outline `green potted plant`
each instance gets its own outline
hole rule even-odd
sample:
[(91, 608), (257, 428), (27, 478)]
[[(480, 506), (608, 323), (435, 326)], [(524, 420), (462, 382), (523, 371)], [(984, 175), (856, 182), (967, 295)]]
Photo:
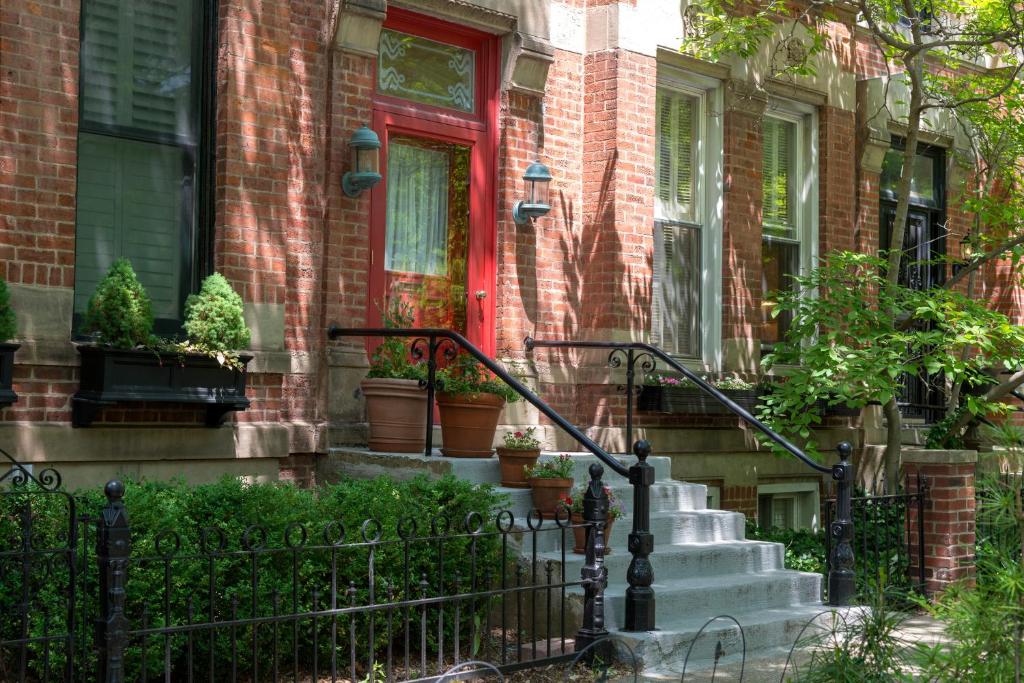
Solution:
[(249, 344), (250, 332), (244, 321), (242, 300), (223, 276), (215, 273), (204, 280), (199, 293), (189, 296), (185, 305), (185, 329), (189, 337), (183, 342), (162, 341), (152, 334), (153, 317), (150, 299), (127, 259), (118, 259), (98, 285), (88, 303), (82, 330), (92, 336), (95, 342), (76, 346), (81, 358), (80, 388), (72, 398), (73, 425), (81, 427), (90, 425), (102, 407), (117, 402), (168, 402), (197, 404), (205, 406), (207, 426), (218, 426), (228, 412), (247, 408), (245, 366), (253, 356), (237, 352)]
[(500, 414), (506, 402), (514, 402), (519, 396), (505, 383), (492, 375), (471, 355), (460, 352), (450, 365), (437, 373), (439, 388), (437, 396), (443, 440), (442, 454), (451, 457), (491, 457), (493, 450), (492, 446)]
[(560, 501), (568, 498), (573, 484), (574, 462), (569, 454), (561, 454), (555, 458), (538, 463), (528, 468), (524, 468), (524, 473), (530, 485), (533, 504), (534, 508), (545, 514), (555, 514)]
[[(728, 415), (732, 412), (695, 384), (686, 379), (663, 375), (655, 375), (647, 378), (637, 397), (637, 409), (643, 411), (680, 414)], [(715, 380), (706, 380), (713, 386), (718, 389), (737, 404), (749, 411), (754, 411), (758, 403), (758, 392), (755, 385), (738, 378), (723, 378)]]
[(536, 427), (530, 427), (523, 431), (507, 432), (503, 438), (503, 444), (496, 448), (500, 466), (502, 486), (514, 488), (528, 488), (529, 484), (523, 470), (533, 467), (540, 455), (540, 441), (535, 437)]
[[(586, 485), (574, 491), (572, 497), (568, 496), (562, 500), (570, 510), (574, 534), (574, 545), (573, 552), (577, 554), (584, 554), (586, 550), (586, 533), (589, 527), (583, 526), (585, 522), (583, 515), (583, 500), (586, 490)], [(610, 540), (612, 528), (614, 521), (623, 516), (625, 512), (623, 505), (614, 492), (610, 487), (604, 486), (604, 492), (608, 499), (609, 505), (604, 534), (605, 548), (604, 555), (611, 554)]]
[[(425, 434), (428, 417), (425, 387), (425, 363), (413, 363), (405, 339), (397, 337), (385, 337), (372, 353), (367, 377), (361, 382), (361, 390), (365, 399), (369, 433), (368, 445), (371, 450), (403, 453), (422, 452), (425, 446)], [(395, 297), (383, 312), (383, 326), (390, 328), (407, 328), (413, 326), (414, 318), (412, 306)]]
[(15, 314), (10, 304), (10, 297), (8, 289), (4, 280), (0, 278), (0, 407), (9, 406), (17, 400), (17, 396), (13, 389), (13, 375), (14, 355), (19, 345), (8, 341), (16, 335), (16, 319)]

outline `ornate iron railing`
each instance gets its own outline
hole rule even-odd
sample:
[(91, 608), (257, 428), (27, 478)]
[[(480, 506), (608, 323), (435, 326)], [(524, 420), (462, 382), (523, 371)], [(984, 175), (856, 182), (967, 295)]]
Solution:
[[(647, 461), (652, 449), (646, 441), (637, 441), (632, 447), (638, 461), (628, 467), (571, 423), (504, 368), (457, 332), (443, 329), (343, 328), (333, 325), (328, 328), (328, 339), (351, 337), (411, 337), (410, 353), (427, 364), (428, 374), (425, 384), (427, 393), (426, 456), (432, 455), (433, 401), (437, 383), (438, 353), (450, 362), (460, 348), (474, 358), (614, 472), (628, 479), (634, 490), (632, 525), (628, 545), (632, 558), (627, 573), (624, 631), (649, 631), (655, 629), (655, 595), (652, 586), (654, 576), (649, 557), (653, 549), (653, 536), (650, 531), (650, 488), (655, 480), (655, 470)], [(595, 613), (595, 632), (587, 638), (598, 638), (604, 635), (603, 598), (591, 589), (596, 585), (588, 583), (586, 603)], [(594, 505), (603, 505), (607, 511), (607, 498), (602, 494)], [(596, 575), (590, 575), (589, 579), (596, 580)]]
[(848, 605), (855, 596), (852, 507), (851, 502), (854, 471), (851, 461), (852, 447), (848, 442), (841, 442), (837, 447), (839, 462), (831, 466), (820, 465), (790, 441), (773, 430), (719, 390), (656, 346), (638, 342), (573, 341), (538, 340), (528, 336), (524, 341), (527, 351), (537, 348), (592, 349), (610, 351), (608, 363), (612, 367), (620, 367), (625, 360), (627, 407), (626, 423), (627, 441), (632, 439), (633, 423), (632, 403), (636, 387), (636, 366), (638, 362), (645, 374), (653, 372), (658, 361), (679, 373), (746, 423), (763, 434), (778, 446), (817, 472), (831, 475), (836, 484), (836, 500), (835, 517), (828, 528), (832, 541), (829, 559), (828, 586), (829, 603), (833, 605)]

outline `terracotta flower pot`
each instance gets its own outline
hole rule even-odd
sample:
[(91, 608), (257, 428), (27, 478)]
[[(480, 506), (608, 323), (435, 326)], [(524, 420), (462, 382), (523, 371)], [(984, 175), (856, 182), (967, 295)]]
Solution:
[(425, 444), (425, 435), (427, 415), (426, 393), (419, 385), (418, 380), (373, 378), (362, 380), (361, 387), (365, 397), (369, 429), (369, 449), (377, 451), (410, 453), (423, 451)]
[(548, 516), (553, 517), (563, 496), (569, 496), (573, 483), (573, 479), (545, 478), (531, 477), (528, 481), (531, 489), (533, 505), (536, 509)]
[(443, 446), (441, 450), (442, 454), (449, 457), (487, 458), (493, 455), (492, 446), (499, 418), (505, 401), (502, 397), (488, 393), (483, 393), (468, 395), (455, 395), (440, 391), (437, 395), (437, 403), (439, 407)]
[(501, 474), (501, 485), (505, 487), (518, 488), (529, 488), (530, 485), (524, 473), (524, 467), (534, 467), (540, 455), (540, 449), (512, 449), (498, 446), (497, 453), (499, 459)]
[[(583, 515), (574, 513), (571, 518), (571, 523), (574, 525), (573, 530), (575, 538), (573, 552), (576, 554), (585, 554), (586, 550), (586, 535), (587, 527), (583, 526), (574, 526), (584, 524)], [(605, 548), (604, 555), (611, 554), (610, 541), (611, 530), (615, 520), (609, 515), (606, 519), (604, 538)]]

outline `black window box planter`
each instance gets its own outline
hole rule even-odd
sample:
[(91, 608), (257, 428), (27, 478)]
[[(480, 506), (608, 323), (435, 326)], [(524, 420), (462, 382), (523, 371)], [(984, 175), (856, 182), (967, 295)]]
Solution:
[[(722, 415), (732, 415), (731, 411), (711, 396), (694, 387), (663, 386), (643, 385), (637, 397), (637, 409), (643, 411), (679, 414)], [(726, 389), (721, 392), (749, 412), (754, 412), (758, 403), (758, 389), (732, 390)]]
[(9, 406), (17, 401), (17, 395), (13, 390), (13, 374), (14, 358), (15, 352), (20, 346), (19, 344), (7, 343), (0, 343), (0, 408)]
[[(72, 398), (72, 422), (75, 427), (89, 426), (101, 407), (120, 402), (169, 402), (206, 405), (206, 426), (219, 426), (228, 412), (247, 409), (251, 402), (245, 397), (246, 371), (222, 366), (213, 358), (198, 354), (155, 353), (151, 350), (124, 350), (80, 344), (77, 349), (81, 357), (81, 375), (80, 388)], [(239, 360), (245, 366), (252, 359), (252, 355), (240, 355)]]

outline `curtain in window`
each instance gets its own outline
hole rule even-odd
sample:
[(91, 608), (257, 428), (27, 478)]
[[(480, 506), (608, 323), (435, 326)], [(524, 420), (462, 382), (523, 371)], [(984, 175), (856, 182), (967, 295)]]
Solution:
[(447, 150), (434, 149), (408, 141), (404, 142), (394, 139), (389, 143), (387, 174), (388, 179), (385, 266), (386, 270), (445, 276), (447, 270), (448, 195), (449, 191), (449, 155)]
[(791, 174), (792, 165), (795, 161), (793, 149), (795, 141), (795, 125), (791, 122), (765, 117), (763, 121), (763, 174), (762, 178), (763, 204), (763, 223), (766, 233), (784, 236), (792, 236), (794, 223), (792, 215), (793, 208)]
[(655, 232), (654, 266), (653, 289), (655, 299), (652, 308), (652, 335), (654, 342), (670, 353), (687, 356), (699, 356), (700, 284), (700, 251), (701, 231), (697, 228), (676, 224), (657, 222)]

